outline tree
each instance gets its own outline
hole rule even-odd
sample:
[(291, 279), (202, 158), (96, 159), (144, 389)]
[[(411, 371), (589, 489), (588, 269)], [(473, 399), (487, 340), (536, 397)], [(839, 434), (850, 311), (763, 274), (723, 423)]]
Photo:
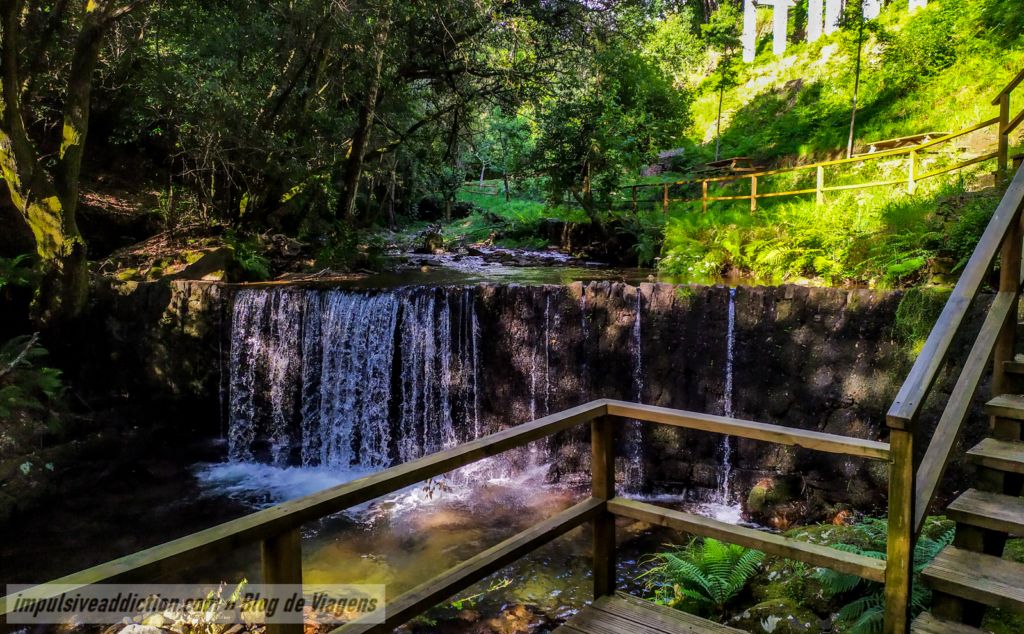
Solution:
[[(1, 0), (0, 7), (2, 86), (0, 93), (0, 167), (12, 202), (33, 233), (42, 273), (34, 304), (34, 318), (42, 325), (52, 328), (79, 315), (85, 306), (88, 292), (87, 250), (76, 221), (82, 162), (88, 133), (93, 79), (105, 38), (117, 20), (141, 5), (141, 1), (92, 0), (74, 3), (60, 0), (27, 3), (23, 0)], [(43, 148), (53, 140), (43, 131), (33, 135), (27, 123), (42, 117), (29, 110), (35, 96), (27, 90), (37, 85), (32, 76), (22, 73), (26, 65), (30, 68), (50, 55), (50, 48), (59, 38), (65, 21), (74, 25), (74, 33), (59, 118), (60, 138), (56, 155), (51, 158)]]
[(721, 3), (706, 24), (700, 25), (708, 49), (717, 52), (719, 56), (714, 81), (719, 93), (716, 129), (715, 161), (720, 158), (721, 124), (724, 94), (727, 89), (736, 85), (737, 75), (736, 54), (742, 44), (740, 35), (742, 15), (737, 7), (730, 3)]
[(598, 208), (626, 172), (638, 169), (652, 158), (658, 149), (675, 145), (689, 120), (688, 98), (658, 67), (627, 43), (608, 44), (595, 54), (592, 75), (582, 77), (543, 104), (539, 124), (540, 128), (535, 160), (549, 177), (552, 198), (560, 200), (567, 194), (576, 200), (596, 224), (601, 224)]

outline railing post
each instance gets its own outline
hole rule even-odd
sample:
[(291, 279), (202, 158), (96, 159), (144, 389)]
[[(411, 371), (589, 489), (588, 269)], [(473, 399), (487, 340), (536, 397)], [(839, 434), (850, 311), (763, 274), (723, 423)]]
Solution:
[(910, 630), (910, 604), (913, 575), (914, 527), (914, 488), (913, 433), (911, 429), (890, 428), (890, 453), (891, 457), (888, 502), (888, 530), (885, 581), (885, 605), (884, 634), (904, 634)]
[(908, 194), (914, 194), (916, 190), (916, 184), (917, 152), (916, 150), (909, 153), (908, 176)]
[(751, 191), (750, 210), (752, 214), (756, 213), (757, 207), (757, 196), (758, 180), (756, 175), (751, 177)]
[(816, 203), (819, 207), (824, 204), (824, 167), (819, 165), (816, 170)]
[[(997, 396), (1011, 391), (1004, 368), (1004, 362), (1013, 360), (1016, 352), (1017, 317), (1018, 313), (1017, 304), (1019, 299), (1022, 258), (1022, 242), (1024, 235), (1021, 225), (1021, 210), (1018, 210), (1015, 219), (1011, 224), (1002, 244), (1000, 256), (1000, 276), (999, 291), (1015, 293), (1015, 300), (1008, 317), (1003, 324), (995, 344), (993, 359), (992, 395)], [(1003, 430), (993, 429), (997, 434)], [(1016, 424), (1011, 426), (1016, 430)]]
[[(266, 585), (283, 585), (302, 586), (301, 537), (298, 527), (270, 538), (264, 539), (261, 543), (261, 559), (262, 583)], [(296, 623), (275, 623), (266, 625), (266, 634), (303, 634), (304, 626), (301, 621)], [(279, 606), (283, 606), (286, 598), (279, 595)]]
[(708, 204), (708, 181), (703, 179), (702, 184), (702, 212), (705, 213), (707, 212)]
[(669, 184), (665, 183), (663, 187), (663, 215), (667, 215), (668, 211), (669, 201)]
[(999, 107), (998, 140), (998, 154), (997, 181), (1002, 182), (1007, 178), (1009, 146), (1009, 131), (1008, 131), (1010, 112), (1010, 93), (1005, 93), (1000, 96)]
[[(616, 585), (616, 562), (615, 517), (604, 509), (593, 521), (593, 562), (594, 598), (614, 594)], [(592, 497), (607, 501), (615, 496), (614, 444), (612, 418), (608, 416), (603, 416), (591, 421), (592, 470)]]
[(636, 184), (631, 187), (632, 203), (632, 208), (634, 213), (638, 212), (637, 211), (637, 193), (638, 193)]

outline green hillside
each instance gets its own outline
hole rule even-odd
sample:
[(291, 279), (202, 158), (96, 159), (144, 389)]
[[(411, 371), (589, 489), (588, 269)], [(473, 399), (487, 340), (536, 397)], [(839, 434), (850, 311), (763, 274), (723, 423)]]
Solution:
[[(820, 283), (893, 287), (951, 281), (969, 253), (1002, 193), (993, 176), (994, 159), (920, 183), (913, 196), (902, 185), (828, 194), (825, 207), (816, 206), (813, 194), (764, 199), (753, 216), (746, 201), (712, 203), (703, 215), (699, 203), (673, 203), (664, 218), (659, 204), (641, 205), (641, 213), (611, 212), (638, 237), (637, 256), (656, 263), (663, 272), (704, 282), (736, 273), (771, 282), (813, 279)], [(926, 9), (908, 15), (905, 3), (893, 2), (864, 29), (855, 146), (860, 151), (871, 142), (925, 132), (954, 132), (997, 116), (991, 99), (1024, 67), (1024, 16), (1006, 3), (993, 0), (933, 0)], [(859, 29), (852, 24), (812, 44), (802, 42), (801, 3), (791, 24), (790, 49), (780, 59), (771, 54), (770, 13), (763, 14), (757, 60), (751, 64), (739, 64), (734, 88), (724, 91), (721, 156), (751, 156), (770, 166), (791, 166), (846, 156)], [(688, 74), (692, 97), (691, 124), (683, 136), (684, 156), (676, 162), (680, 171), (653, 177), (627, 176), (622, 182), (677, 181), (714, 158), (718, 93), (715, 75), (716, 53), (707, 50), (703, 62)], [(995, 150), (995, 131), (992, 127), (938, 147), (923, 158), (927, 170), (948, 166)], [(906, 159), (898, 156), (892, 160), (859, 163), (827, 170), (829, 186), (906, 178)], [(516, 219), (564, 215), (556, 208), (545, 206), (537, 185), (520, 188)], [(812, 170), (761, 179), (759, 193), (815, 187)], [(710, 196), (749, 195), (748, 180), (711, 188)], [(500, 216), (508, 205), (493, 198), (467, 194), (462, 196)], [(699, 188), (673, 188), (672, 197), (699, 198)], [(661, 193), (650, 188), (640, 199), (660, 200)], [(1024, 106), (1024, 99), (1016, 98), (1012, 113)], [(480, 228), (472, 218), (463, 226)]]

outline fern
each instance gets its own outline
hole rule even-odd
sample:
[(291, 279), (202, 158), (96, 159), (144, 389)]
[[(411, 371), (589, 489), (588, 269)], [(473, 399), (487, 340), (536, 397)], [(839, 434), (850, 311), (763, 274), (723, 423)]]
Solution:
[[(870, 582), (855, 576), (820, 568), (816, 576), (822, 583), (826, 593), (832, 596), (845, 595), (859, 589), (865, 593), (846, 604), (838, 612), (839, 621), (845, 624), (851, 634), (876, 634), (882, 631), (884, 616), (884, 586), (875, 582)], [(911, 607), (913, 617), (930, 608), (932, 592), (921, 582), (920, 574), (941, 551), (952, 542), (955, 535), (955, 526), (941, 518), (929, 518), (922, 535), (915, 545)], [(833, 547), (844, 551), (884, 560), (887, 540), (887, 522), (881, 519), (868, 519), (854, 528), (861, 544), (836, 543)]]
[(22, 336), (10, 340), (0, 346), (0, 419), (11, 419), (16, 412), (38, 413), (46, 410), (49, 402), (58, 398), (63, 390), (60, 371), (52, 368), (42, 367), (35, 363), (47, 355), (47, 351), (37, 344), (38, 336)]
[(742, 592), (751, 578), (756, 575), (764, 558), (765, 553), (707, 538), (701, 541), (694, 541), (685, 546), (652, 555), (650, 561), (653, 565), (639, 577), (645, 579), (647, 589), (654, 597), (655, 602), (699, 614), (721, 618), (724, 614), (726, 606)]

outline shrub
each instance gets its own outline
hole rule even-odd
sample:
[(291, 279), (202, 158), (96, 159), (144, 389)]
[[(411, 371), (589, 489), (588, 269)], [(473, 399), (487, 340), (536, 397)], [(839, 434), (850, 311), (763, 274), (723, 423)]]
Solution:
[[(881, 632), (884, 619), (884, 585), (854, 576), (821, 568), (816, 575), (823, 584), (825, 591), (833, 596), (846, 595), (854, 598), (838, 611), (839, 622), (852, 634), (875, 634)], [(938, 555), (940, 551), (952, 542), (955, 535), (955, 525), (943, 518), (929, 518), (915, 547), (911, 601), (912, 614), (914, 618), (931, 605), (931, 592), (922, 582), (920, 575), (924, 568)], [(863, 541), (858, 544), (834, 544), (833, 548), (878, 559), (886, 559), (887, 523), (884, 519), (868, 519), (854, 527)]]
[(691, 612), (720, 619), (725, 615), (726, 606), (742, 592), (751, 578), (757, 573), (764, 558), (764, 553), (735, 545), (727, 544), (711, 538), (691, 541), (688, 545), (651, 555), (653, 566), (640, 576), (645, 579), (648, 592), (652, 593), (654, 602)]

